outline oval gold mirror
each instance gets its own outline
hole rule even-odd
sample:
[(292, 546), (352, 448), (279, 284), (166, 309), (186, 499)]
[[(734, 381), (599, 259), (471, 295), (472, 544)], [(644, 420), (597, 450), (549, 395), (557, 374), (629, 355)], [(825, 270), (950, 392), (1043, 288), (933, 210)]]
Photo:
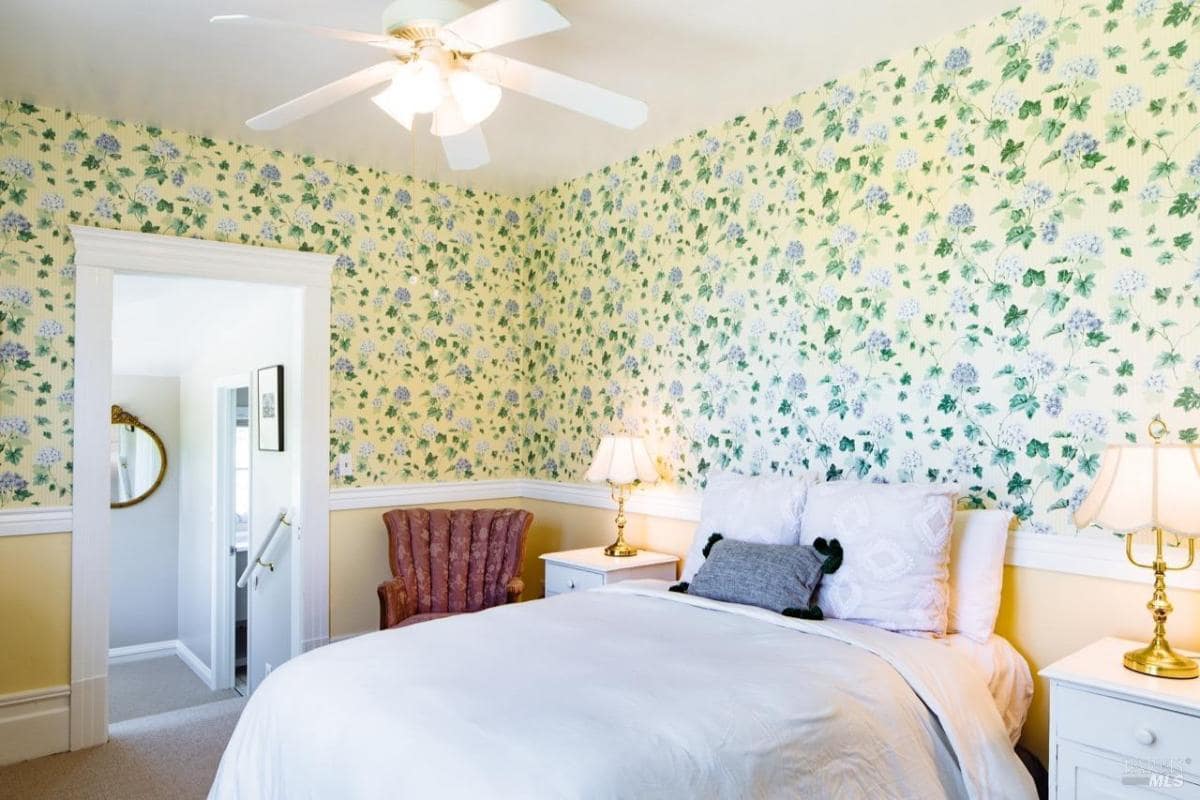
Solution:
[(110, 447), (111, 481), (110, 508), (124, 508), (141, 502), (151, 495), (162, 483), (167, 468), (167, 455), (162, 441), (156, 432), (115, 403), (111, 408)]

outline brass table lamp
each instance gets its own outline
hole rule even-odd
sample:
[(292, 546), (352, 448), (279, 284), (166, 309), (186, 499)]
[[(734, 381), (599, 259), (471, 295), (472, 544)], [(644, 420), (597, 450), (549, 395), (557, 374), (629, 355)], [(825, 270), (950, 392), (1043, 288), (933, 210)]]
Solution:
[(632, 487), (638, 484), (652, 484), (658, 480), (658, 474), (641, 438), (629, 436), (604, 436), (598, 446), (592, 463), (585, 476), (590, 482), (606, 482), (610, 485), (614, 502), (619, 506), (616, 518), (617, 539), (603, 551), (606, 555), (620, 557), (635, 556), (639, 551), (624, 541), (624, 529), (626, 522), (624, 506)]
[[(1196, 661), (1175, 652), (1167, 641), (1165, 629), (1166, 618), (1174, 610), (1165, 592), (1165, 575), (1167, 571), (1186, 569), (1194, 563), (1196, 536), (1200, 536), (1200, 448), (1187, 445), (1162, 444), (1169, 429), (1158, 415), (1149, 425), (1150, 445), (1111, 445), (1106, 448), (1099, 473), (1091, 490), (1073, 516), (1079, 528), (1095, 524), (1124, 534), (1127, 559), (1137, 566), (1154, 570), (1154, 592), (1147, 606), (1154, 618), (1154, 635), (1150, 644), (1124, 654), (1124, 666), (1130, 670), (1159, 677), (1182, 679), (1198, 677), (1200, 670)], [(1188, 538), (1186, 561), (1178, 566), (1168, 565), (1164, 556), (1164, 531)], [(1136, 531), (1153, 530), (1155, 541), (1155, 557), (1151, 563), (1140, 563), (1133, 556), (1133, 539)]]

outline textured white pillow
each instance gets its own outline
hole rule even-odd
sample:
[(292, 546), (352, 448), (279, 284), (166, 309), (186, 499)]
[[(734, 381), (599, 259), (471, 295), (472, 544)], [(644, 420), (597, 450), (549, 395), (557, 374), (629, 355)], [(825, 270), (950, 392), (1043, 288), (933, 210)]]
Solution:
[(701, 516), (683, 567), (681, 580), (690, 581), (704, 560), (702, 551), (712, 533), (719, 533), (731, 539), (769, 544), (798, 544), (800, 520), (811, 479), (779, 475), (744, 476), (734, 473), (710, 473), (702, 498)]
[(823, 578), (816, 601), (827, 617), (845, 619), (909, 634), (940, 636), (946, 633), (948, 618), (948, 571), (951, 528), (956, 490), (953, 486), (904, 484), (878, 484), (854, 481), (838, 481), (815, 485), (809, 490), (802, 517), (801, 542), (810, 545), (817, 537), (840, 540), (845, 554), (840, 570)]
[(992, 637), (1000, 604), (1006, 545), (1011, 513), (1003, 510), (972, 510), (955, 513), (950, 551), (948, 632), (960, 634), (985, 645)]

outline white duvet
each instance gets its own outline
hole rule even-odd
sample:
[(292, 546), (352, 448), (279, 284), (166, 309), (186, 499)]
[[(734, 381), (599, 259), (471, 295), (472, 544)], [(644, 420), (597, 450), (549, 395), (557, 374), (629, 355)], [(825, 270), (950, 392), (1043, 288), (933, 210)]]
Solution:
[(1033, 798), (1034, 786), (1016, 756), (984, 679), (962, 657), (931, 640), (912, 638), (847, 622), (794, 620), (767, 611), (666, 592), (664, 582), (637, 581), (367, 635), (306, 654), (278, 668), (249, 700), (225, 753), (209, 797), (218, 800), (417, 798)]

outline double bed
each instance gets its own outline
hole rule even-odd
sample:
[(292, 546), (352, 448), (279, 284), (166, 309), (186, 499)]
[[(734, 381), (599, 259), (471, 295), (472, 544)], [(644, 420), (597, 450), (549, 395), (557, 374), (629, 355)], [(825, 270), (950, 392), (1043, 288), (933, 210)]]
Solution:
[(630, 582), (366, 635), (310, 652), (278, 668), (250, 698), (224, 755), (209, 797), (215, 800), (417, 798), (1034, 798), (1034, 784), (1012, 748), (1032, 695), (1028, 667), (1002, 638), (984, 644), (907, 636), (843, 620), (804, 621), (752, 607), (667, 591), (665, 581)]

